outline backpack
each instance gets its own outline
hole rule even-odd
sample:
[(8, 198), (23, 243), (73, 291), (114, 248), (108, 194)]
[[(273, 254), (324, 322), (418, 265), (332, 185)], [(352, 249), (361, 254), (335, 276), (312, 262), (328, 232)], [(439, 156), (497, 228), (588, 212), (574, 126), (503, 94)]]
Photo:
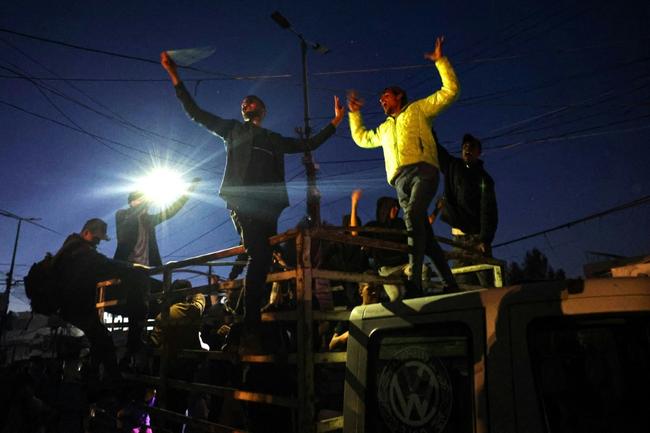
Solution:
[(57, 274), (54, 265), (54, 257), (48, 252), (42, 260), (33, 264), (24, 279), (25, 290), (27, 296), (30, 300), (32, 311), (39, 314), (48, 315), (56, 313), (61, 307), (61, 292)]

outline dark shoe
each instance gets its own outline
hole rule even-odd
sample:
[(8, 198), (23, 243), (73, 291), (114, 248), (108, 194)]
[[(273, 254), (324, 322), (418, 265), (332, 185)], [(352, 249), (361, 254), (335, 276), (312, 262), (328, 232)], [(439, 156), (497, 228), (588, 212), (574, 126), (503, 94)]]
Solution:
[(413, 281), (409, 280), (408, 279), (405, 283), (405, 291), (403, 299), (409, 299), (418, 298), (424, 296), (422, 289), (422, 288), (417, 286)]
[(274, 312), (281, 311), (281, 309), (279, 305), (277, 304), (268, 303), (260, 309), (260, 313)]
[(442, 292), (443, 294), (447, 294), (458, 293), (462, 291), (459, 287), (458, 285), (446, 285), (445, 287), (444, 285)]

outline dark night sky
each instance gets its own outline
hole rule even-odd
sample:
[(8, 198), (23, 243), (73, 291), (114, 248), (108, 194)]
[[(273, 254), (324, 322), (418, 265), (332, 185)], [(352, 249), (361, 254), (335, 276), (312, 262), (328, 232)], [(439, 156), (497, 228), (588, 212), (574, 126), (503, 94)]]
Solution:
[[(367, 99), (364, 118), (369, 128), (384, 120), (376, 96), (389, 83), (405, 87), (411, 99), (423, 97), (440, 87), (436, 72), (421, 54), (432, 49), (436, 34), (446, 35), (445, 51), (457, 71), (461, 86), (461, 98), (434, 121), (438, 136), (451, 151), (458, 151), (462, 135), (468, 131), (483, 139), (485, 166), (496, 181), (500, 218), (495, 244), (596, 213), (650, 194), (648, 138), (650, 131), (650, 3), (646, 1), (613, 2), (609, 1), (555, 2), (517, 0), (482, 2), (456, 1), (349, 2), (231, 1), (145, 1), (129, 2), (9, 0), (0, 4), (0, 113), (3, 135), (0, 145), (0, 208), (26, 217), (41, 217), (40, 223), (55, 232), (23, 223), (16, 261), (16, 278), (21, 279), (30, 265), (48, 251), (56, 251), (66, 235), (79, 230), (86, 219), (99, 216), (109, 222), (109, 233), (114, 236), (114, 212), (125, 205), (131, 179), (145, 173), (154, 162), (182, 168), (187, 178), (201, 176), (205, 181), (182, 212), (159, 228), (159, 244), (166, 261), (226, 248), (238, 242), (223, 202), (215, 196), (225, 159), (221, 142), (186, 118), (157, 59), (163, 49), (214, 46), (216, 54), (195, 65), (206, 72), (180, 71), (201, 107), (227, 118), (239, 118), (239, 102), (245, 94), (256, 93), (266, 101), (269, 111), (264, 126), (289, 136), (303, 122), (298, 38), (278, 27), (268, 16), (279, 9), (299, 31), (332, 49), (328, 55), (309, 54), (311, 114), (316, 130), (332, 117), (332, 94), (344, 97), (346, 89), (355, 88)], [(634, 256), (650, 252), (650, 208), (647, 204), (494, 250), (498, 258), (521, 261), (525, 250), (539, 246), (554, 267), (564, 268), (570, 276), (580, 276), (589, 250)], [(386, 183), (381, 151), (359, 149), (351, 141), (346, 119), (333, 137), (314, 154), (319, 164), (323, 219), (338, 223), (349, 206), (349, 194), (356, 186), (365, 189), (360, 208), (362, 221), (373, 219), (376, 197), (395, 194)], [(294, 226), (304, 213), (304, 181), (300, 156), (286, 157), (292, 206), (281, 216), (280, 231)], [(8, 272), (16, 229), (16, 220), (0, 217), (0, 272)], [(134, 57), (128, 59), (30, 39), (11, 31)], [(26, 309), (24, 289), (18, 285), (10, 308)], [(232, 76), (291, 75), (283, 78), (234, 80)], [(99, 246), (102, 252), (112, 257), (115, 240)], [(446, 237), (450, 228), (436, 221), (435, 232)]]

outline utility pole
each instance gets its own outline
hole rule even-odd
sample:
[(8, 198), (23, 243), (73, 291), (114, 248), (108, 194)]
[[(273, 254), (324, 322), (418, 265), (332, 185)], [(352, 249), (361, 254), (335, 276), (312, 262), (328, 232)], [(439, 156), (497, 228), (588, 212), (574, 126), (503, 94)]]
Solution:
[[(303, 95), (304, 107), (304, 127), (296, 130), (305, 143), (309, 139), (311, 132), (309, 110), (308, 83), (307, 68), (307, 54), (309, 47), (321, 54), (327, 54), (330, 50), (321, 44), (309, 41), (300, 33), (294, 30), (288, 20), (276, 10), (271, 16), (274, 21), (283, 29), (288, 29), (300, 39), (302, 70)], [(303, 163), (305, 166), (308, 186), (307, 191), (307, 211), (309, 218), (310, 227), (319, 226), (321, 222), (320, 215), (320, 194), (316, 182), (316, 174), (317, 168), (310, 150), (305, 145), (305, 149), (303, 157)]]
[(33, 223), (41, 218), (34, 218), (22, 217), (7, 211), (0, 210), (0, 215), (10, 218), (18, 220), (17, 228), (10, 267), (9, 271), (6, 278), (6, 287), (3, 296), (2, 309), (0, 312), (0, 335), (4, 333), (6, 324), (11, 291), (13, 280), (13, 276), (15, 265), (15, 260), (18, 244), (22, 222), (25, 221)]

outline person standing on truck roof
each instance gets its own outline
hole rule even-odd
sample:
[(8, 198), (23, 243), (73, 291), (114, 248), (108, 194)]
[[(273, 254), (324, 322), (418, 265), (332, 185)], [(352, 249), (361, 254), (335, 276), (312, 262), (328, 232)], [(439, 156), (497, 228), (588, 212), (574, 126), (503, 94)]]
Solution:
[(315, 149), (333, 135), (346, 111), (334, 95), (334, 116), (330, 123), (317, 134), (306, 140), (284, 137), (261, 126), (267, 112), (265, 104), (257, 95), (246, 96), (241, 103), (241, 113), (244, 121), (229, 120), (203, 110), (195, 102), (180, 79), (176, 65), (165, 51), (161, 56), (161, 64), (168, 73), (175, 88), (177, 96), (189, 117), (222, 139), (226, 149), (226, 164), (219, 194), (226, 202), (232, 218), (250, 258), (245, 281), (245, 310), (243, 336), (250, 335), (251, 339), (241, 343), (240, 350), (244, 346), (253, 346), (259, 343), (258, 326), (261, 321), (260, 310), (264, 296), (266, 279), (272, 260), (272, 250), (268, 238), (276, 234), (278, 217), (282, 211), (289, 203), (285, 182), (284, 155), (288, 153), (297, 153)]
[(432, 120), (455, 100), (459, 93), (459, 84), (449, 60), (441, 54), (444, 37), (437, 37), (434, 50), (424, 56), (434, 62), (442, 80), (442, 88), (425, 98), (409, 103), (405, 91), (397, 86), (386, 87), (380, 97), (380, 103), (387, 117), (385, 121), (373, 130), (365, 129), (360, 110), (364, 102), (353, 92), (348, 93), (349, 120), (352, 138), (358, 146), (366, 148), (382, 147), (384, 155), (388, 183), (395, 187), (400, 205), (403, 209), (406, 226), (410, 233), (408, 242), (412, 249), (409, 255), (409, 261), (412, 271), (407, 282), (406, 297), (416, 297), (422, 295), (421, 269), (425, 252), (431, 258), (445, 284), (444, 292), (455, 292), (458, 288), (442, 250), (435, 239), (432, 228), (428, 221), (428, 208), (436, 192), (439, 178), (439, 165), (435, 139), (431, 131)]
[[(465, 134), (462, 141), (461, 158), (451, 156), (448, 151), (437, 142), (438, 156), (441, 170), (444, 176), (444, 195), (437, 205), (436, 210), (440, 212), (440, 218), (452, 227), (452, 236), (455, 241), (487, 257), (491, 257), (491, 244), (494, 238), (498, 222), (498, 215), (494, 181), (484, 168), (483, 162), (480, 158), (482, 149), (481, 142), (475, 137), (470, 134)], [(457, 278), (468, 284), (476, 284), (476, 278), (483, 287), (492, 286), (491, 271), (482, 271), (477, 273), (463, 274)], [(456, 260), (454, 266), (467, 266), (473, 264), (465, 260)], [(459, 248), (454, 248), (459, 252), (467, 252)]]
[(169, 206), (154, 214), (148, 214), (150, 203), (144, 193), (139, 191), (131, 192), (128, 197), (128, 208), (117, 210), (116, 215), (117, 248), (114, 255), (114, 259), (147, 266), (161, 266), (162, 262), (156, 238), (156, 226), (176, 215), (188, 201), (190, 192), (194, 191), (201, 179), (194, 178), (191, 185), (186, 193)]
[[(335, 351), (340, 350), (342, 347), (344, 349), (349, 338), (349, 321), (342, 321), (337, 323), (333, 334), (329, 343), (329, 351)], [(358, 285), (358, 290), (361, 301), (360, 305), (367, 305), (379, 302), (379, 285), (375, 283), (360, 282)]]

